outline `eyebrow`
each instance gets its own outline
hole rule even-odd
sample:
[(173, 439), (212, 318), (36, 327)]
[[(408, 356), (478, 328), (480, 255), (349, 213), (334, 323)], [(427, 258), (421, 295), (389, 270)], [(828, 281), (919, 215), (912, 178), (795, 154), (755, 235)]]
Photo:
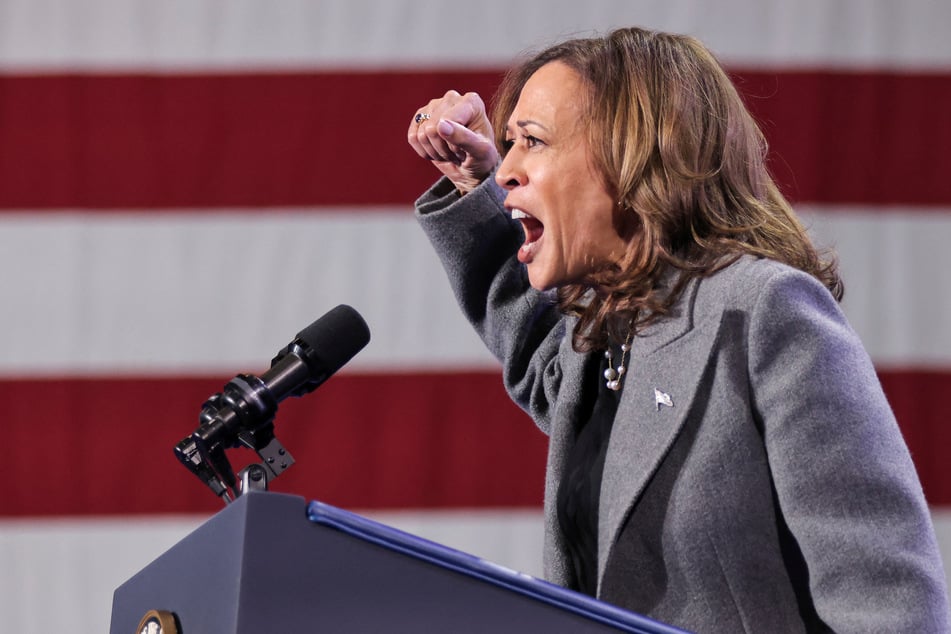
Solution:
[(520, 120), (516, 121), (516, 126), (520, 128), (524, 128), (530, 125), (534, 125), (542, 129), (542, 130), (549, 131), (549, 128), (542, 124), (534, 120), (528, 119), (530, 120)]

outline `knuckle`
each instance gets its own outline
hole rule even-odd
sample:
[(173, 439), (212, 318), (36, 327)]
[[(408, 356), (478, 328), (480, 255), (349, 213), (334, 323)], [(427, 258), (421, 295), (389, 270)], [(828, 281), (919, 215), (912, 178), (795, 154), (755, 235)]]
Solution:
[(464, 96), (467, 100), (471, 102), (480, 106), (483, 104), (483, 100), (479, 94), (475, 92), (467, 92)]

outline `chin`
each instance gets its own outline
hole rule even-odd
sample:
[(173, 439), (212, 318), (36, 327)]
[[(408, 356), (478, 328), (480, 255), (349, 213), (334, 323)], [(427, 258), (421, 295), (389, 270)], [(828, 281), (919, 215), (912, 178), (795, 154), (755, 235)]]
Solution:
[(531, 270), (528, 273), (528, 279), (531, 287), (536, 290), (541, 291), (548, 290), (552, 286), (547, 286), (543, 283), (544, 281), (539, 279), (537, 276), (532, 275)]
[(530, 269), (528, 275), (530, 286), (534, 289), (540, 291), (547, 291), (556, 288), (559, 284), (558, 282), (550, 279), (547, 279), (538, 275), (533, 275)]

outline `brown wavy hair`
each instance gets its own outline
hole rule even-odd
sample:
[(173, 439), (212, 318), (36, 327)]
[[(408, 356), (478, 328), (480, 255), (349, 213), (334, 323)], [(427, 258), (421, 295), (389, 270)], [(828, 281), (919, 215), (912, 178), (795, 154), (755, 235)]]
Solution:
[(777, 260), (816, 276), (839, 301), (844, 291), (835, 259), (817, 251), (804, 228), (766, 170), (766, 140), (728, 76), (712, 53), (695, 38), (627, 27), (598, 38), (572, 39), (547, 48), (509, 71), (494, 98), (492, 116), (497, 145), (503, 149), (506, 124), (529, 77), (545, 64), (558, 61), (572, 68), (586, 83), (584, 127), (597, 172), (618, 202), (615, 223), (635, 236), (623, 261), (598, 271), (582, 281), (557, 288), (560, 310), (579, 318), (572, 339), (577, 351), (607, 348), (609, 342), (624, 340), (632, 324), (636, 331), (668, 313), (691, 279), (711, 275), (745, 254)]

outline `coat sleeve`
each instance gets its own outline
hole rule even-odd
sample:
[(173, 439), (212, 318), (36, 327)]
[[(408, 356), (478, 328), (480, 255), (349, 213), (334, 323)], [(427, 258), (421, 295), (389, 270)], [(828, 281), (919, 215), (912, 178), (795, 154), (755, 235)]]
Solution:
[(415, 203), (417, 219), (433, 246), (445, 269), (456, 298), (464, 313), (492, 354), (502, 363), (505, 387), (514, 401), (528, 413), (543, 431), (550, 432), (550, 411), (557, 395), (561, 376), (557, 352), (564, 338), (565, 320), (557, 311), (551, 297), (530, 288), (525, 270), (515, 257), (523, 236), (519, 224), (511, 219), (502, 204), (503, 193), (491, 177), (471, 192), (461, 198), (447, 179), (441, 179)]
[(819, 617), (836, 632), (949, 632), (948, 600), (945, 578), (928, 509), (908, 451), (868, 355), (830, 294), (811, 276), (785, 268), (762, 283), (749, 322), (749, 351), (750, 377), (781, 514), (805, 560), (812, 599)]

